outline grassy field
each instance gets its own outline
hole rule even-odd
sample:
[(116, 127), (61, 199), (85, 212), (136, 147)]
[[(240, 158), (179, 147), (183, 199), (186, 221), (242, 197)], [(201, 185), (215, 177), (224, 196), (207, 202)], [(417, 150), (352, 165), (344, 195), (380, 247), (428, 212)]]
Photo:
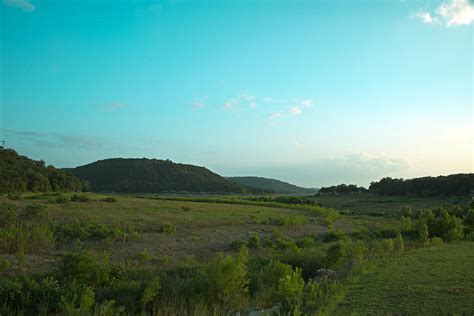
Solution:
[[(284, 304), (296, 285), (299, 294), (288, 303), (310, 313), (329, 310), (344, 313), (375, 313), (430, 314), (437, 311), (469, 312), (472, 308), (473, 294), (474, 242), (459, 242), (422, 249), (411, 228), (402, 228), (399, 212), (404, 206), (412, 206), (415, 210), (427, 207), (465, 203), (467, 199), (381, 197), (370, 195), (323, 196), (315, 198), (323, 207), (313, 204), (287, 204), (270, 200), (262, 201), (243, 196), (227, 196), (213, 197), (100, 195), (92, 193), (33, 194), (27, 192), (19, 197), (0, 195), (1, 216), (8, 214), (6, 204), (17, 211), (15, 222), (0, 229), (0, 247), (4, 247), (0, 257), (0, 276), (12, 277), (15, 283), (0, 283), (0, 312), (2, 291), (11, 298), (8, 309), (21, 303), (23, 311), (41, 311), (41, 302), (30, 303), (29, 296), (36, 297), (34, 279), (51, 287), (52, 294), (47, 309), (56, 312), (66, 309), (57, 301), (63, 290), (70, 294), (69, 303), (86, 314), (104, 307), (111, 298), (131, 313), (155, 311), (154, 314), (177, 315), (199, 309), (199, 315), (206, 315), (211, 311), (206, 308), (220, 308), (219, 315), (238, 310), (245, 311)], [(95, 271), (110, 271), (100, 285), (79, 270), (64, 273), (65, 257), (89, 253), (91, 258), (75, 258)], [(39, 235), (43, 243), (36, 249), (8, 250), (7, 246), (17, 247), (25, 234), (21, 227), (32, 230), (39, 225), (45, 225), (45, 233)], [(331, 253), (345, 262), (367, 262), (370, 269), (349, 279), (335, 262), (326, 260)], [(68, 287), (71, 272), (81, 285), (95, 292), (96, 304), (85, 310), (76, 302), (73, 294), (84, 295), (88, 289)], [(232, 281), (210, 283), (215, 273), (222, 273), (222, 278), (240, 276), (244, 288), (224, 290), (219, 287), (232, 286)], [(317, 280), (317, 270), (323, 267), (336, 269), (337, 279)], [(394, 251), (393, 243), (399, 232), (407, 251)], [(248, 246), (248, 258), (239, 263), (238, 258), (242, 245)], [(66, 240), (60, 236), (71, 229), (75, 237)], [(49, 282), (51, 278), (58, 278), (61, 288)], [(126, 300), (126, 290), (134, 294), (134, 300)], [(180, 313), (174, 304), (184, 304)], [(143, 297), (148, 297), (149, 303), (142, 305)], [(21, 286), (25, 276), (32, 278)], [(93, 234), (81, 235), (90, 228)], [(159, 294), (149, 297), (151, 289)], [(48, 230), (54, 236), (48, 240)], [(227, 293), (225, 301), (220, 291)], [(110, 230), (119, 231), (116, 237)], [(90, 220), (96, 224), (87, 226)], [(231, 257), (222, 257), (221, 252)], [(359, 247), (361, 253), (354, 252)]]
[(346, 297), (340, 308), (343, 313), (368, 314), (437, 315), (441, 314), (470, 315), (474, 314), (474, 242), (459, 242), (455, 243), (413, 250), (400, 257), (389, 260), (362, 274), (356, 283), (350, 286)]

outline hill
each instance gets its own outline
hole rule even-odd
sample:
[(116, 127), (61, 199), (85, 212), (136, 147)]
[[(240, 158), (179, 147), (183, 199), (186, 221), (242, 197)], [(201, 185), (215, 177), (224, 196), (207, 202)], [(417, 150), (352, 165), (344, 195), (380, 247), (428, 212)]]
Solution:
[(228, 177), (227, 179), (235, 183), (247, 186), (261, 189), (265, 190), (269, 190), (281, 194), (314, 194), (318, 192), (318, 189), (314, 188), (305, 188), (301, 187), (285, 182), (278, 180), (261, 177), (247, 176), (249, 177)]
[(474, 189), (474, 173), (467, 173), (465, 174), (454, 174), (446, 176), (430, 177), (425, 177), (409, 179), (395, 179), (388, 177), (384, 178), (377, 182), (373, 182), (370, 184), (369, 191), (383, 195), (404, 195), (435, 196), (469, 196)]
[(61, 191), (83, 191), (87, 189), (87, 184), (77, 178), (69, 172), (58, 169), (52, 166), (46, 166), (44, 161), (35, 161), (25, 156), (19, 155), (16, 151), (9, 149), (0, 149), (0, 193), (31, 191), (38, 192)]
[(146, 158), (136, 159), (112, 158), (99, 161), (71, 169), (74, 174), (81, 179), (88, 181), (93, 191), (100, 192), (135, 193), (191, 192), (198, 193), (262, 193), (263, 190), (248, 188), (242, 185), (229, 181), (223, 177), (203, 167), (185, 164), (175, 163), (169, 160), (147, 159)]

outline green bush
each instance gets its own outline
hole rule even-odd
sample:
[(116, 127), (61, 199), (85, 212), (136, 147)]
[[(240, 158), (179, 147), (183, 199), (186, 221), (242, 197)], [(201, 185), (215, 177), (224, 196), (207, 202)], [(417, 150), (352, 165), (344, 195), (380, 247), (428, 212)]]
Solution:
[(90, 202), (91, 200), (87, 195), (81, 194), (73, 194), (70, 199), (70, 201), (74, 202), (78, 202), (82, 203), (86, 202)]
[(300, 310), (302, 302), (303, 296), (303, 292), (305, 283), (301, 275), (301, 271), (298, 267), (293, 271), (289, 272), (291, 273), (285, 275), (279, 279), (277, 293), (278, 301), (280, 304), (280, 313), (284, 314), (293, 315), (297, 314)]
[(405, 250), (405, 243), (403, 238), (401, 234), (399, 234), (401, 233), (397, 234), (396, 238), (393, 239), (393, 250), (395, 254), (402, 254)]
[(22, 200), (23, 197), (22, 196), (20, 193), (8, 193), (7, 196), (8, 199), (11, 200)]
[(246, 247), (248, 246), (248, 242), (244, 240), (234, 240), (236, 241), (232, 241), (230, 246), (232, 250), (236, 251), (240, 251), (242, 249), (240, 248)]
[(278, 225), (286, 227), (291, 226), (299, 226), (307, 224), (309, 221), (309, 220), (306, 216), (298, 215), (294, 215), (292, 216), (285, 216), (280, 218), (276, 221)]
[(66, 204), (71, 200), (65, 196), (60, 195), (55, 198), (53, 202), (57, 204)]
[(106, 239), (110, 241), (115, 241), (120, 239), (123, 241), (133, 240), (138, 239), (139, 235), (134, 229), (127, 225), (122, 228), (114, 225), (103, 224), (93, 220), (81, 221), (76, 220), (65, 224), (57, 224), (55, 231), (55, 235), (58, 240), (64, 242), (68, 242), (74, 240), (99, 240)]
[(176, 228), (173, 224), (166, 222), (164, 223), (163, 223), (160, 229), (161, 232), (168, 234), (174, 234), (176, 232)]
[(182, 210), (185, 212), (188, 212), (192, 209), (190, 207), (186, 206), (182, 206)]
[(257, 233), (253, 233), (249, 239), (248, 243), (248, 247), (252, 249), (258, 248), (260, 244), (260, 235)]
[(24, 221), (39, 221), (44, 220), (48, 218), (47, 208), (45, 205), (37, 204), (31, 204), (26, 206), (20, 217)]
[(100, 201), (104, 202), (111, 203), (116, 203), (118, 201), (117, 198), (109, 196), (109, 197), (104, 198)]
[(237, 308), (244, 305), (248, 297), (248, 288), (249, 282), (247, 275), (248, 249), (242, 248), (239, 254), (235, 257), (228, 256), (221, 254), (218, 255), (211, 261), (206, 270), (205, 275), (207, 282), (207, 292), (211, 302), (216, 302), (225, 309), (229, 310)]
[(18, 214), (16, 209), (14, 205), (5, 203), (1, 203), (3, 204), (0, 204), (0, 227), (7, 227), (16, 224), (18, 219)]
[(328, 249), (326, 253), (325, 262), (328, 267), (333, 268), (338, 268), (343, 266), (348, 263), (353, 262), (358, 262), (362, 260), (367, 250), (366, 246), (360, 241), (354, 242), (349, 239), (344, 239), (339, 241), (330, 247)]
[(50, 250), (54, 245), (54, 234), (49, 225), (13, 225), (11, 226), (0, 229), (0, 253), (11, 254), (20, 253), (24, 254), (29, 253), (38, 253)]

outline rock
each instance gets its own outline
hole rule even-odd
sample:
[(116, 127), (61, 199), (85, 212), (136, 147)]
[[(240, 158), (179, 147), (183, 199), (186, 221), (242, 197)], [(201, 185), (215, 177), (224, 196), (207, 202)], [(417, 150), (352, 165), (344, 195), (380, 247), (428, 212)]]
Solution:
[(319, 279), (324, 279), (333, 276), (335, 273), (336, 272), (330, 269), (322, 268), (321, 268), (316, 271), (316, 273), (315, 278), (321, 280)]

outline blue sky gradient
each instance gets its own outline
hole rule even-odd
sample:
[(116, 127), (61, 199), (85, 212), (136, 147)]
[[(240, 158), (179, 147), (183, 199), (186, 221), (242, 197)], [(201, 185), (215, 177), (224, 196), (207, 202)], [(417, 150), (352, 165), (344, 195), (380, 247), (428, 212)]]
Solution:
[(473, 84), (472, 77), (474, 4), (466, 0), (428, 1), (132, 1), (76, 1), (4, 0), (0, 7), (1, 30), (0, 137), (20, 153), (62, 167), (71, 167), (110, 157), (140, 157), (159, 158), (205, 166), (223, 175), (255, 175), (277, 178), (306, 186), (318, 186), (347, 182), (365, 185), (384, 176), (409, 177), (473, 171)]

